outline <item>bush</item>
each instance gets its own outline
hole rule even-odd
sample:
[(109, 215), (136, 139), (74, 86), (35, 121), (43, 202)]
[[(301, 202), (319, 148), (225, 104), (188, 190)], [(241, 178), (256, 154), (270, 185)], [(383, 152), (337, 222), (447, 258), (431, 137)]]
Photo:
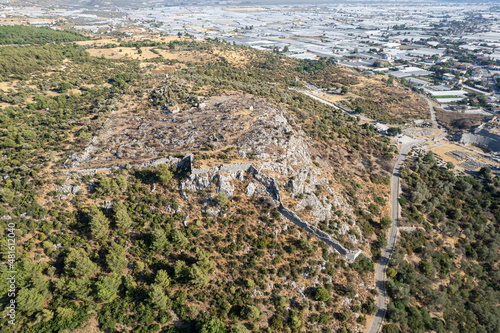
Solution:
[(402, 132), (401, 128), (397, 127), (390, 127), (387, 131), (387, 133), (391, 136), (395, 136), (401, 134)]
[(376, 205), (372, 203), (368, 206), (368, 208), (371, 214), (376, 215), (377, 215), (381, 212), (380, 211), (377, 205)]
[(288, 298), (284, 296), (279, 296), (274, 299), (274, 305), (278, 308), (285, 308), (288, 304)]
[(273, 331), (278, 332), (282, 332), (283, 328), (283, 322), (279, 317), (275, 316), (271, 319), (270, 323), (270, 327)]
[(226, 333), (227, 331), (224, 323), (220, 320), (216, 318), (213, 318), (203, 324), (200, 331), (202, 333)]
[(242, 309), (242, 313), (241, 314), (244, 319), (253, 321), (257, 321), (260, 317), (261, 313), (260, 309), (256, 306), (252, 305), (247, 305)]
[(392, 220), (390, 217), (386, 216), (387, 217), (383, 217), (380, 222), (381, 224), (383, 229), (386, 230), (390, 228), (392, 224), (393, 221)]
[(220, 192), (215, 198), (215, 200), (216, 204), (222, 207), (226, 206), (227, 205), (229, 200), (228, 199), (226, 195), (227, 194)]
[(3, 202), (6, 203), (11, 203), (14, 197), (14, 191), (8, 188), (4, 188), (4, 189), (1, 196)]
[(337, 318), (340, 319), (338, 320), (344, 322), (349, 320), (351, 317), (351, 312), (346, 310), (347, 311), (342, 312), (337, 314)]
[(359, 255), (356, 259), (356, 261), (352, 264), (352, 268), (359, 272), (361, 274), (363, 274), (367, 272), (373, 272), (374, 270), (374, 266), (373, 261), (367, 258), (363, 255)]
[(316, 289), (314, 297), (316, 301), (323, 301), (325, 302), (329, 300), (330, 299), (330, 295), (328, 290), (323, 287), (320, 287)]
[(384, 325), (382, 329), (382, 333), (399, 333), (400, 331), (400, 330), (397, 326), (393, 324), (388, 324), (390, 325)]

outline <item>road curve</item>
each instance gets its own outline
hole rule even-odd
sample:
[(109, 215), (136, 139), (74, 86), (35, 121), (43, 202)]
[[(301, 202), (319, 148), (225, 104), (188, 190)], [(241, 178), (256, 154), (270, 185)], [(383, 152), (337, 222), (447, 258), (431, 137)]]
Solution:
[[(375, 284), (378, 291), (377, 304), (378, 310), (370, 326), (366, 333), (377, 333), (381, 331), (382, 325), (386, 314), (388, 302), (387, 292), (386, 288), (387, 270), (390, 258), (395, 249), (398, 233), (398, 227), (400, 215), (400, 208), (398, 200), (400, 189), (400, 171), (402, 163), (406, 157), (409, 149), (414, 145), (422, 142), (429, 141), (429, 139), (411, 140), (401, 146), (399, 156), (392, 173), (391, 180), (391, 217), (393, 222), (389, 232), (389, 236), (386, 248), (381, 258), (375, 268)], [(426, 96), (422, 96), (427, 102), (429, 106), (431, 114), (431, 119), (435, 126), (443, 132), (439, 135), (431, 140), (438, 141), (447, 136), (447, 130), (437, 122), (434, 108), (430, 99)]]
[(398, 232), (398, 227), (400, 212), (398, 198), (399, 198), (400, 182), (399, 176), (402, 163), (407, 155), (408, 150), (414, 145), (426, 141), (424, 138), (420, 140), (415, 140), (405, 143), (400, 150), (398, 159), (394, 167), (391, 179), (391, 217), (393, 222), (390, 229), (387, 246), (381, 258), (375, 267), (375, 285), (378, 291), (377, 304), (378, 310), (367, 332), (368, 333), (378, 333), (381, 329), (386, 314), (388, 302), (387, 300), (386, 281), (386, 273), (391, 255), (395, 249)]
[[(378, 310), (370, 326), (366, 332), (369, 333), (377, 333), (381, 331), (383, 322), (385, 318), (387, 310), (388, 300), (387, 292), (386, 288), (387, 270), (390, 258), (395, 249), (398, 233), (398, 227), (400, 215), (400, 208), (398, 199), (400, 190), (400, 169), (409, 149), (416, 144), (428, 141), (431, 139), (419, 139), (406, 142), (400, 147), (399, 155), (393, 170), (391, 178), (391, 217), (393, 222), (389, 231), (389, 235), (386, 248), (375, 268), (375, 285), (378, 291), (377, 302)], [(434, 141), (439, 141), (447, 135), (446, 129), (437, 122), (434, 108), (430, 99), (426, 96), (422, 96), (427, 102), (430, 109), (431, 119), (434, 125), (442, 131), (440, 135), (432, 139)], [(329, 105), (346, 113), (346, 111), (341, 109), (332, 103), (325, 100), (306, 91), (293, 89), (325, 104)]]

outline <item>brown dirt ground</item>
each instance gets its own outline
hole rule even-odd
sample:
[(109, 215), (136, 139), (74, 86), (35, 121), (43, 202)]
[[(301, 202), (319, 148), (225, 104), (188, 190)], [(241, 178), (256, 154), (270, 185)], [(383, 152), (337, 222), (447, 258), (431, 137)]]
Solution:
[(448, 128), (453, 131), (464, 130), (470, 130), (471, 127), (479, 125), (484, 119), (492, 117), (478, 114), (470, 114), (455, 112), (446, 111), (440, 108), (436, 109), (436, 116), (438, 121), (442, 124)]

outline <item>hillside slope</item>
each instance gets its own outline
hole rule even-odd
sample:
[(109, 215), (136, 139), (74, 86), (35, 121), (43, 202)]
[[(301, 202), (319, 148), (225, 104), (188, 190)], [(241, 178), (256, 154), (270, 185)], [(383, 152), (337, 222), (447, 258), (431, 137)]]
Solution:
[[(3, 85), (1, 123), (1, 216), (15, 225), (18, 300), (16, 331), (54, 332), (64, 330), (86, 330), (154, 332), (196, 332), (218, 326), (222, 331), (273, 330), (361, 331), (375, 310), (372, 266), (385, 242), (383, 218), (389, 215), (387, 181), (395, 148), (369, 124), (359, 125), (359, 120), (286, 88), (299, 84), (293, 77), (310, 74), (296, 71), (298, 62), (280, 56), (217, 43), (180, 40), (170, 45), (141, 40), (142, 47), (156, 48), (176, 61), (161, 57), (145, 59), (90, 57), (80, 45), (22, 47), (24, 58), (48, 50), (63, 50), (47, 71), (41, 66), (28, 67), (23, 73), (7, 68)], [(223, 55), (233, 52), (244, 54), (247, 67), (229, 64)], [(2, 251), (2, 259), (8, 259), (9, 252)], [(2, 301), (8, 301), (8, 294), (2, 293)], [(9, 327), (5, 317), (0, 324)], [(2, 278), (9, 273), (2, 267)]]

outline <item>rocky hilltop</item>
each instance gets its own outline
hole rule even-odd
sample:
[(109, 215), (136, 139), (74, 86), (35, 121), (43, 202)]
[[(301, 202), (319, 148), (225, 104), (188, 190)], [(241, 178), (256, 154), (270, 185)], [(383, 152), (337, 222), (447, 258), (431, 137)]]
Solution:
[[(190, 176), (181, 184), (184, 200), (189, 201), (190, 191), (203, 191), (214, 185), (218, 193), (223, 193), (229, 198), (243, 193), (248, 196), (261, 195), (270, 196), (276, 205), (288, 220), (306, 229), (331, 245), (351, 263), (366, 246), (360, 229), (356, 224), (352, 206), (346, 201), (335, 179), (335, 167), (322, 159), (315, 147), (311, 143), (311, 139), (285, 110), (258, 97), (240, 94), (213, 96), (186, 110), (150, 109), (141, 113), (113, 113), (100, 132), (83, 152), (73, 154), (65, 165), (74, 171), (92, 172), (128, 164), (141, 168), (153, 166), (163, 163), (174, 165), (188, 163)], [(163, 157), (172, 154), (178, 156), (189, 154), (184, 160)], [(329, 233), (318, 229), (319, 222), (326, 222)], [(206, 158), (205, 152), (218, 153), (220, 158)], [(340, 244), (348, 244), (349, 250)], [(344, 239), (340, 243), (337, 238)]]
[[(227, 332), (262, 331), (362, 331), (376, 311), (373, 264), (384, 247), (388, 210), (388, 172), (396, 149), (388, 138), (379, 134), (374, 127), (293, 89), (313, 79), (311, 72), (302, 70), (298, 60), (212, 41), (199, 42), (177, 37), (165, 42), (160, 35), (152, 41), (129, 39), (119, 49), (133, 48), (159, 55), (158, 59), (105, 58), (115, 51), (93, 41), (88, 44), (26, 46), (21, 53), (5, 49), (12, 57), (32, 59), (35, 66), (29, 77), (14, 84), (2, 117), (2, 142), (1, 216), (16, 225), (18, 286), (17, 328), (45, 332), (71, 331), (136, 332), (204, 332), (217, 325)], [(229, 53), (242, 56), (246, 64), (232, 66), (227, 60)], [(36, 62), (49, 54), (58, 56), (45, 64)], [(324, 64), (333, 72), (339, 72), (338, 66)], [(91, 56), (104, 51), (104, 58)], [(10, 327), (4, 319), (0, 326)]]

